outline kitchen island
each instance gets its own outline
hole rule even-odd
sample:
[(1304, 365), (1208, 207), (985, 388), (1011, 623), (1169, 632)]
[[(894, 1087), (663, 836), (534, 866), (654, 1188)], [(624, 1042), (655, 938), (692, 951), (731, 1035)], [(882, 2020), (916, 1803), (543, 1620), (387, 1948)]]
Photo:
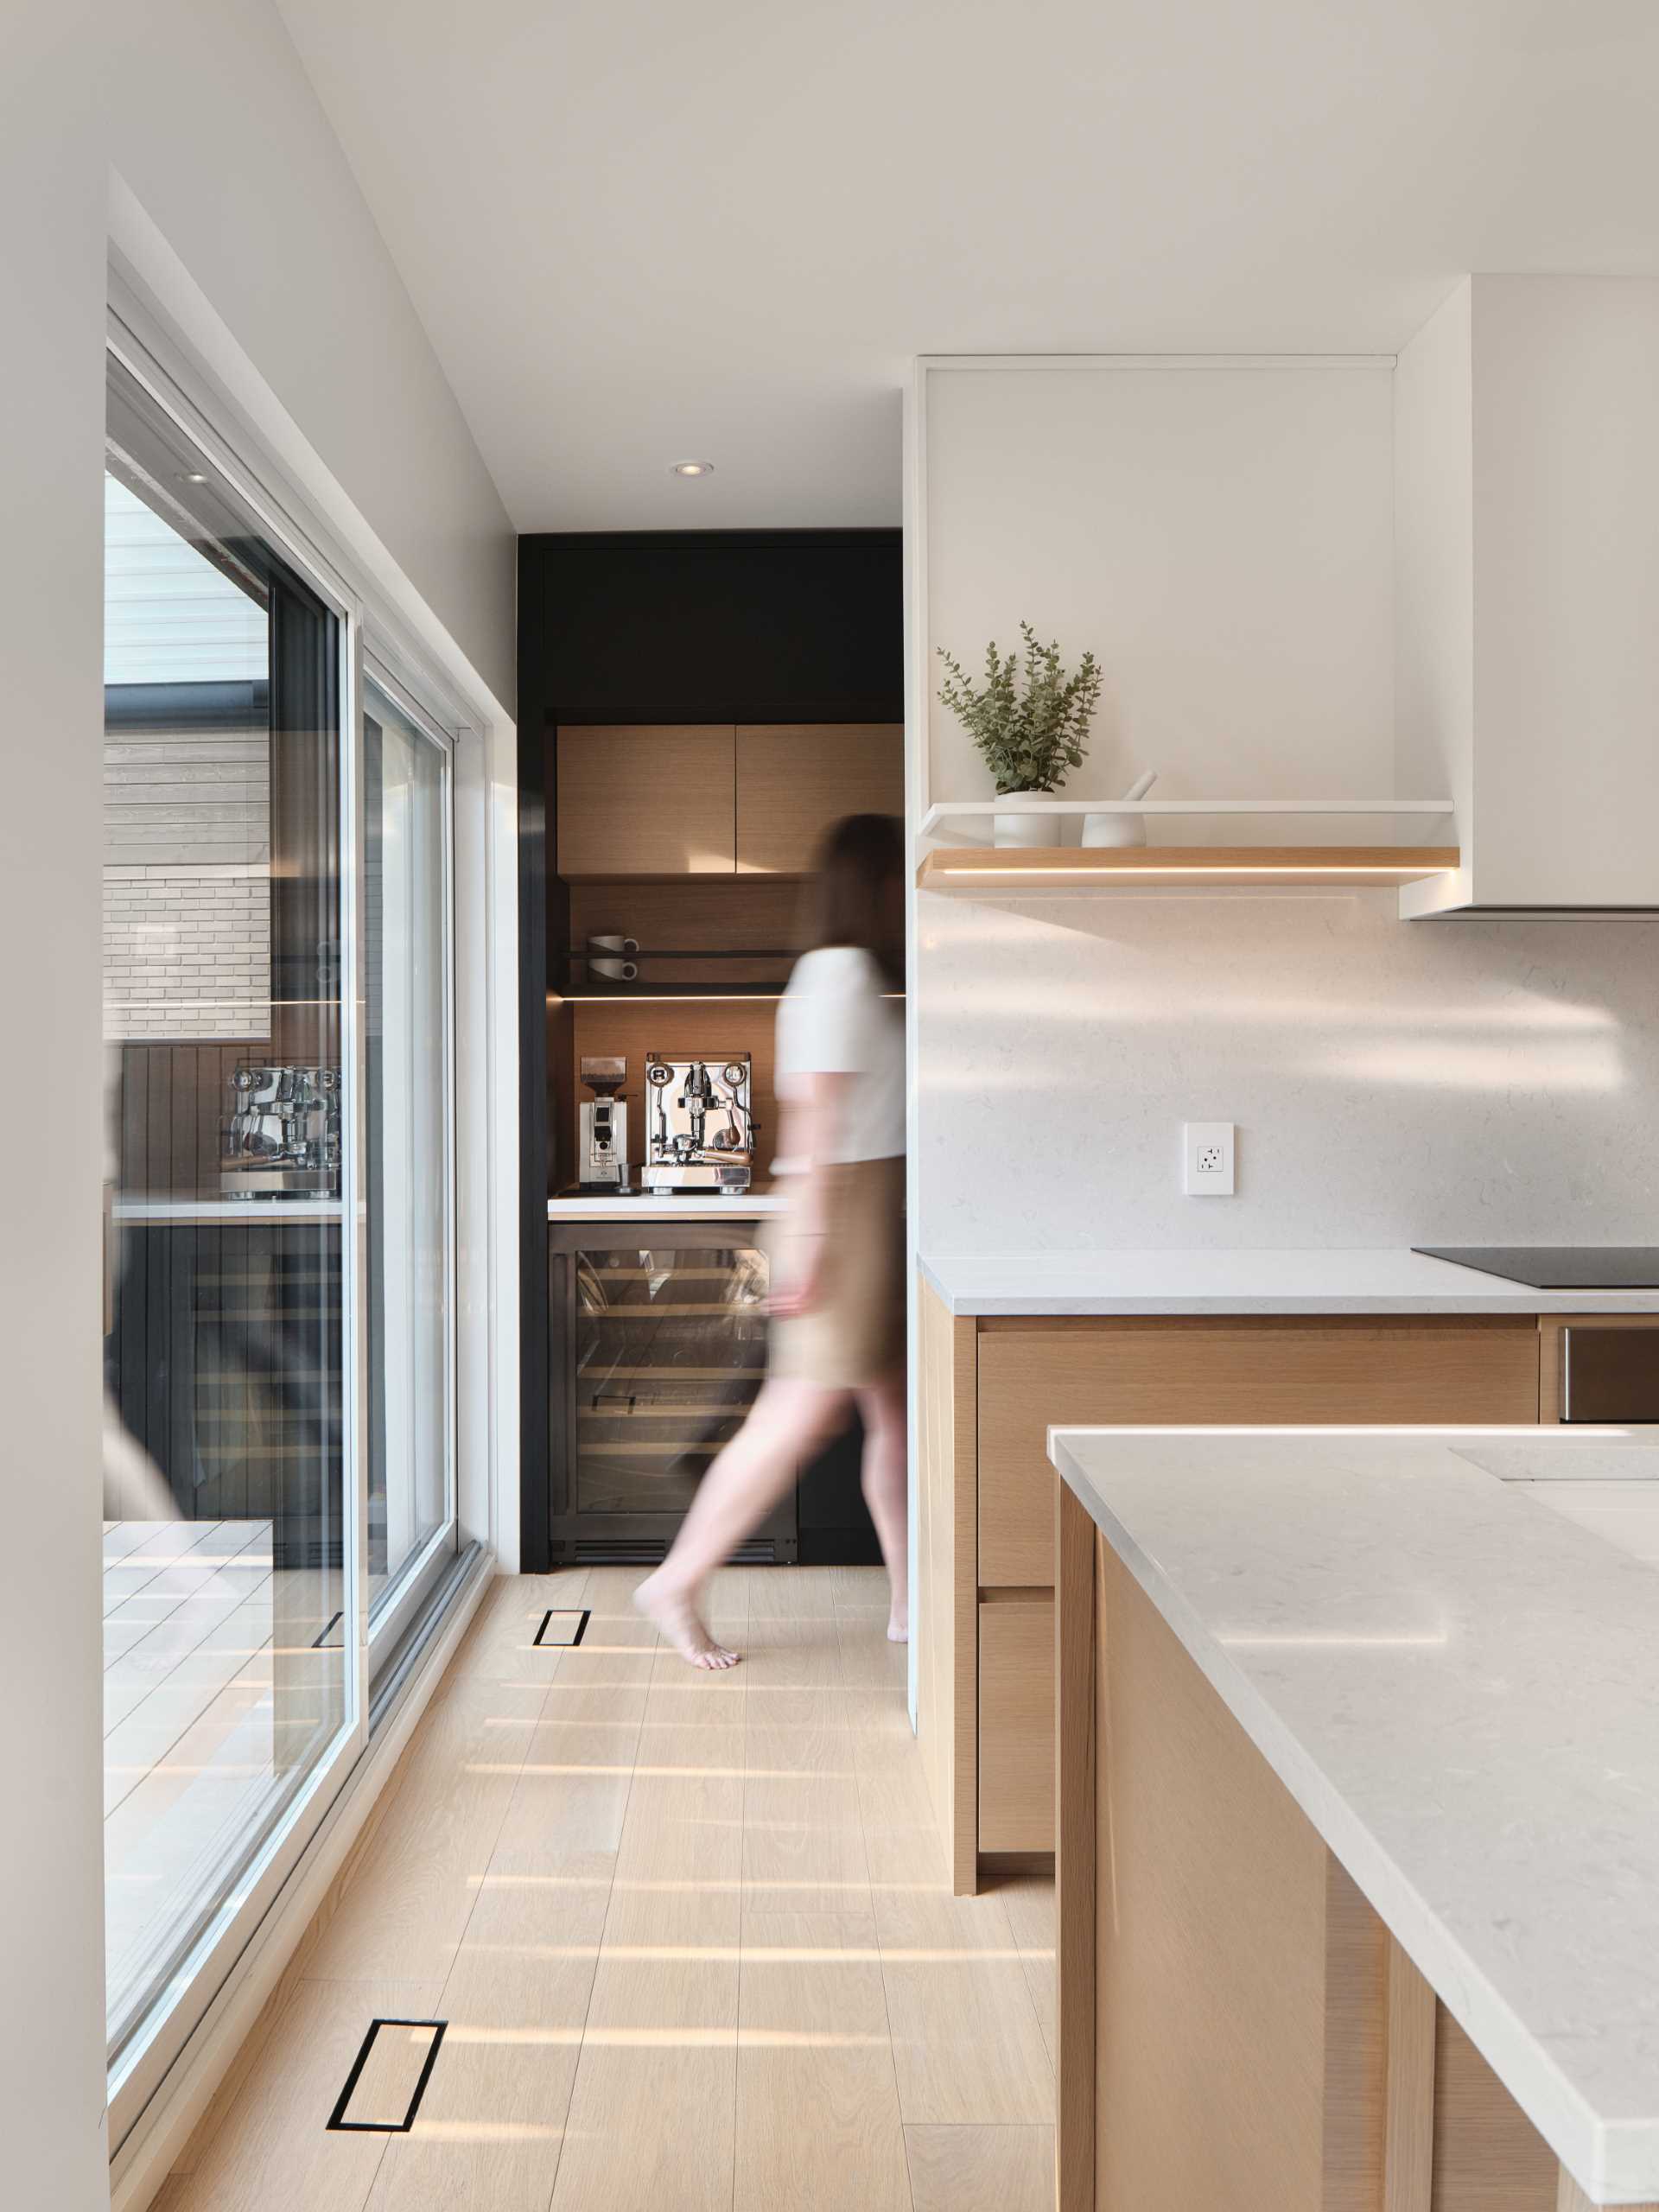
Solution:
[(1058, 1491), (1059, 2185), (1064, 2212), (1575, 2212), (1586, 2204), (1659, 2204), (1659, 1452), (1648, 1430), (1056, 1430)]

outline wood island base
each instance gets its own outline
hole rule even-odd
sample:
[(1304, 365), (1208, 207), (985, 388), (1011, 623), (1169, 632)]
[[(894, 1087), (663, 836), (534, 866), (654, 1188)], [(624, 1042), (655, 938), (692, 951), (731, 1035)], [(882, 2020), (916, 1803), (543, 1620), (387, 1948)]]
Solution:
[(1590, 2212), (1585, 2196), (1377, 1917), (1069, 1488), (1058, 1484), (1055, 1618), (1058, 2017), (1057, 2167), (1059, 2212)]

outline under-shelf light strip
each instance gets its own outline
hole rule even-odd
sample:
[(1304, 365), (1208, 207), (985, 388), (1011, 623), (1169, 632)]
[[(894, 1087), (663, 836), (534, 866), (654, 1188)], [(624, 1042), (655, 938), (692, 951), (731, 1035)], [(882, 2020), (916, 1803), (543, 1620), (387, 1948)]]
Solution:
[[(1039, 882), (1058, 876), (1086, 876), (1096, 880), (1113, 876), (1125, 883), (1158, 876), (1196, 880), (1218, 875), (1300, 876), (1328, 874), (1346, 877), (1366, 875), (1400, 876), (1402, 868), (1397, 863), (1363, 865), (1344, 863), (1321, 864), (1290, 863), (1249, 865), (1228, 862), (1215, 867), (1185, 863), (1169, 867), (1154, 866), (1090, 865), (1032, 868), (1008, 865), (960, 867), (948, 864), (938, 872), (947, 876), (1001, 876)], [(1424, 874), (1443, 873), (1440, 863), (1428, 863)]]
[[(706, 1003), (734, 1004), (762, 1003), (783, 999), (783, 991), (694, 994), (688, 993), (660, 994), (620, 989), (608, 992), (571, 991), (563, 993), (549, 991), (547, 1003), (639, 1004), (679, 1005)], [(906, 995), (899, 992), (882, 993), (882, 997), (901, 1001)]]

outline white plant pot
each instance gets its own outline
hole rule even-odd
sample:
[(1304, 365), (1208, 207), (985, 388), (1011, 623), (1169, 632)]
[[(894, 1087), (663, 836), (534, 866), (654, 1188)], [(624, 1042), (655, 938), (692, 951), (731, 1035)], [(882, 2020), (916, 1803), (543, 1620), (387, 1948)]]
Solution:
[(996, 847), (1040, 848), (1059, 843), (1061, 817), (1048, 811), (1020, 810), (995, 813), (993, 817), (994, 843)]
[(1101, 811), (1084, 815), (1081, 839), (1082, 846), (1097, 849), (1115, 848), (1123, 849), (1144, 846), (1147, 841), (1144, 818), (1138, 815)]

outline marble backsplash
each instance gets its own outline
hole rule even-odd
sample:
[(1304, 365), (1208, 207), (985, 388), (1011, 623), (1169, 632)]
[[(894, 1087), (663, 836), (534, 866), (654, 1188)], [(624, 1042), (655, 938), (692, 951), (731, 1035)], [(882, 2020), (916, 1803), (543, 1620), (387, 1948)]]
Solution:
[[(1162, 890), (985, 904), (922, 893), (918, 907), (918, 1243), (924, 1252), (966, 1254), (1032, 1249), (1401, 1246), (1421, 1243), (1659, 1243), (1659, 924), (1612, 921), (1401, 923), (1391, 891)], [(1180, 1192), (1180, 1123), (1228, 1119), (1238, 1124), (1236, 1197), (1190, 1199)]]

